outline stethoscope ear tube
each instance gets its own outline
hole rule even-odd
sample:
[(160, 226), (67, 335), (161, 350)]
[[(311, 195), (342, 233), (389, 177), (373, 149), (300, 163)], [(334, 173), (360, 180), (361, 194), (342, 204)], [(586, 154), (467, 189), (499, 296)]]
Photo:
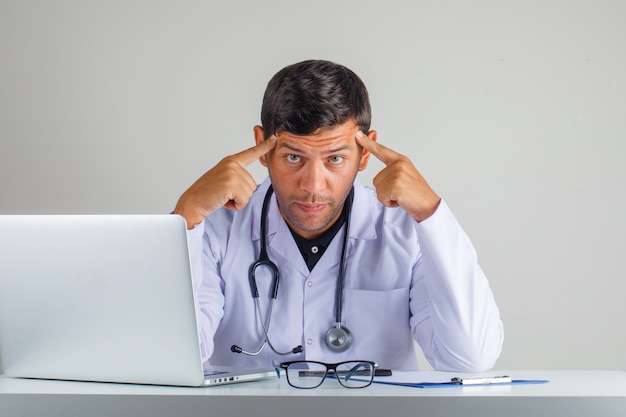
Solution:
[(250, 266), (249, 273), (249, 281), (253, 300), (259, 298), (258, 288), (256, 282), (255, 269), (259, 266), (259, 262), (255, 262)]
[(256, 280), (256, 271), (258, 267), (264, 267), (268, 268), (272, 275), (272, 286), (270, 294), (270, 298), (275, 300), (277, 297), (280, 278), (280, 273), (278, 267), (268, 258), (264, 259), (260, 259), (255, 262), (250, 266), (249, 273), (249, 280), (252, 296), (255, 300), (259, 298), (259, 294), (257, 285)]
[(351, 189), (344, 206), (346, 211), (344, 238), (342, 248), (341, 258), (339, 268), (335, 298), (335, 326), (329, 329), (326, 334), (326, 343), (329, 348), (336, 352), (344, 352), (351, 346), (353, 338), (352, 334), (348, 328), (341, 325), (342, 313), (343, 291), (346, 264), (347, 250), (349, 239), (349, 231), (352, 205), (354, 193), (354, 189)]

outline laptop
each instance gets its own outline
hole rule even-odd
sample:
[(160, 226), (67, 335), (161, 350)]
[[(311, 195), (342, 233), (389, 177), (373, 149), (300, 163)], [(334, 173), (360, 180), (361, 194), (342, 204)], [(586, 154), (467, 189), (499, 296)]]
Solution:
[(240, 369), (224, 367), (203, 367), (200, 350), (185, 221), (179, 215), (0, 215), (0, 360), (6, 375), (13, 377), (182, 386), (207, 386), (278, 377), (274, 369)]

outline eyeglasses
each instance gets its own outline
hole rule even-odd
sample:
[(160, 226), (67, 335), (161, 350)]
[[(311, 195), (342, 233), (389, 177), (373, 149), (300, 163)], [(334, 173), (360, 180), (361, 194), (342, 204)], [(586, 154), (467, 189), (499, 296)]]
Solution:
[(280, 363), (280, 368), (284, 369), (286, 374), (288, 383), (293, 387), (298, 388), (309, 389), (319, 387), (324, 381), (327, 376), (337, 379), (340, 384), (347, 388), (364, 388), (368, 386), (372, 383), (378, 363), (370, 361), (348, 361), (332, 364), (314, 361), (292, 361)]

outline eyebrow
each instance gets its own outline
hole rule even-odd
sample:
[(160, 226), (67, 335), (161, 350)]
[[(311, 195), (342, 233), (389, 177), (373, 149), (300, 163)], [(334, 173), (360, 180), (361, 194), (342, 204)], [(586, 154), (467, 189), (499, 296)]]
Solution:
[[(347, 144), (322, 152), (322, 154), (333, 154), (352, 149), (352, 147), (348, 144)], [(299, 148), (288, 143), (287, 143), (281, 142), (283, 143), (279, 143), (277, 149), (284, 148), (285, 148), (292, 151), (296, 153), (304, 153), (306, 152), (301, 149), (299, 149)]]

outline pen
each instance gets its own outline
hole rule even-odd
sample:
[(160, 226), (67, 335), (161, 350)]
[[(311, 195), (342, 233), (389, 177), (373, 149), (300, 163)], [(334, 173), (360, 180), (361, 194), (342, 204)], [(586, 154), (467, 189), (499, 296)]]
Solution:
[(452, 378), (452, 382), (458, 383), (464, 385), (481, 385), (494, 384), (511, 383), (512, 379), (507, 376), (496, 376), (494, 377), (478, 377), (462, 378), (458, 377)]

